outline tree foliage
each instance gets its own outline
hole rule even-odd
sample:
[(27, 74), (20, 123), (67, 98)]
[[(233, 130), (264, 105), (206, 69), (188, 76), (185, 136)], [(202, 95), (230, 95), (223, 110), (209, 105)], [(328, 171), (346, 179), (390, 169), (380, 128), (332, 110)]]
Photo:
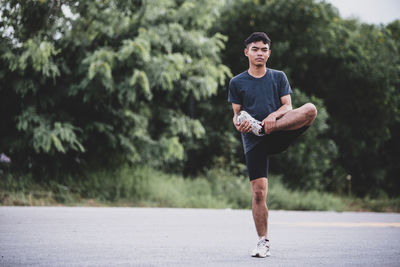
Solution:
[(191, 106), (187, 103), (203, 101), (216, 94), (218, 87), (229, 73), (229, 69), (220, 63), (219, 55), (226, 39), (220, 34), (209, 35), (207, 31), (217, 14), (220, 3), (214, 0), (194, 1), (62, 1), (32, 1), (9, 1), (1, 7), (2, 22), (0, 26), (1, 36), (1, 108), (6, 117), (2, 122), (1, 150), (9, 153), (20, 169), (31, 170), (41, 175), (53, 169), (52, 174), (57, 174), (60, 170), (77, 169), (84, 167), (117, 166), (127, 161), (136, 164), (146, 162), (154, 166), (179, 164), (185, 158), (186, 146), (205, 136), (204, 126), (191, 112)]

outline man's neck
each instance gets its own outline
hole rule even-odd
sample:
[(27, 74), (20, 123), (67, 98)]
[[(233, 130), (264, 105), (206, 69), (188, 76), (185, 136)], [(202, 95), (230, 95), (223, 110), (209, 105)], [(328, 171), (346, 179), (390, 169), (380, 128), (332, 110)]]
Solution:
[(250, 68), (248, 70), (249, 75), (250, 75), (256, 78), (260, 78), (264, 76), (266, 74), (267, 70), (266, 66), (260, 67), (256, 67), (250, 66)]

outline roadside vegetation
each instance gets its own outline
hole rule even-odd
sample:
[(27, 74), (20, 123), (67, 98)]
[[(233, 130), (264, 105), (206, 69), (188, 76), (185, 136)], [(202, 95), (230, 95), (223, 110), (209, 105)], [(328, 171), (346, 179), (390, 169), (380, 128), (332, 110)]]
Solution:
[[(0, 205), (31, 206), (63, 205), (70, 206), (118, 206), (141, 207), (169, 207), (182, 208), (251, 209), (251, 192), (248, 178), (244, 176), (235, 176), (219, 170), (211, 170), (202, 176), (185, 178), (179, 175), (169, 174), (146, 167), (136, 169), (125, 167), (116, 172), (100, 172), (91, 174), (84, 179), (75, 179), (71, 176), (63, 182), (52, 182), (48, 184), (39, 184), (35, 182), (28, 176), (20, 177), (10, 174), (5, 176), (0, 182)], [(339, 196), (329, 193), (312, 190), (308, 191), (292, 190), (285, 187), (279, 175), (272, 175), (269, 181), (268, 205), (270, 209), (301, 210), (359, 211), (400, 212), (400, 198), (390, 199), (384, 196), (378, 199), (347, 197)]]

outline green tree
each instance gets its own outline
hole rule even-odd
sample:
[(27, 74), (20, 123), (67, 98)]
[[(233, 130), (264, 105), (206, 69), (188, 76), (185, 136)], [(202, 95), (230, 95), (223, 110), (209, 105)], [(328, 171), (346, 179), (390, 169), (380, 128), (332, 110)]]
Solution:
[[(400, 162), (400, 125), (399, 121), (398, 112), (396, 118), (395, 112), (392, 120), (390, 126), (390, 138), (385, 144), (384, 149), (384, 153), (383, 162), (385, 162), (385, 168), (387, 172), (387, 179), (385, 179), (385, 184), (384, 186), (387, 192), (392, 195), (400, 195), (400, 180), (398, 179), (398, 175), (400, 172), (400, 165), (397, 163)], [(393, 44), (396, 45), (397, 51), (400, 51), (400, 20), (396, 20), (386, 26), (386, 32), (390, 39), (394, 40)], [(400, 97), (400, 84), (399, 76), (397, 76), (397, 81), (395, 76), (390, 78), (397, 82), (395, 91), (393, 97)], [(400, 100), (397, 105), (397, 111), (400, 110)]]
[(155, 1), (99, 1), (23, 1), (10, 0), (1, 6), (0, 45), (1, 59), (1, 108), (5, 119), (1, 121), (1, 128), (7, 130), (1, 132), (1, 150), (10, 155), (15, 168), (33, 172), (37, 178), (47, 179), (64, 171), (75, 171), (84, 168), (115, 167), (128, 162), (134, 164), (145, 163), (160, 167), (182, 166), (188, 149), (206, 134), (204, 126), (192, 113), (194, 103), (205, 101), (217, 93), (218, 85), (224, 82), (230, 70), (219, 62), (219, 54), (224, 45), (225, 38), (219, 34), (210, 35), (206, 32), (212, 25), (223, 2), (215, 0), (191, 1), (167, 0)]

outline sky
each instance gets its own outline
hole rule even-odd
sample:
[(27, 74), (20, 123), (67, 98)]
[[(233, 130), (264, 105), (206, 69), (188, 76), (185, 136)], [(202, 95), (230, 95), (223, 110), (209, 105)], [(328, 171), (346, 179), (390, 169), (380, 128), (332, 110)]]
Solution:
[[(378, 24), (387, 24), (393, 21), (393, 20), (400, 19), (400, 0), (325, 0), (325, 2), (329, 2), (339, 9), (340, 14), (342, 18), (356, 17), (360, 19), (362, 22)], [(70, 11), (68, 7), (68, 11), (63, 9), (63, 11), (70, 15)], [(65, 4), (63, 8), (66, 8)]]
[(342, 18), (356, 17), (360, 19), (362, 22), (378, 24), (387, 24), (393, 21), (393, 20), (400, 19), (400, 0), (324, 0), (334, 5), (339, 11)]

